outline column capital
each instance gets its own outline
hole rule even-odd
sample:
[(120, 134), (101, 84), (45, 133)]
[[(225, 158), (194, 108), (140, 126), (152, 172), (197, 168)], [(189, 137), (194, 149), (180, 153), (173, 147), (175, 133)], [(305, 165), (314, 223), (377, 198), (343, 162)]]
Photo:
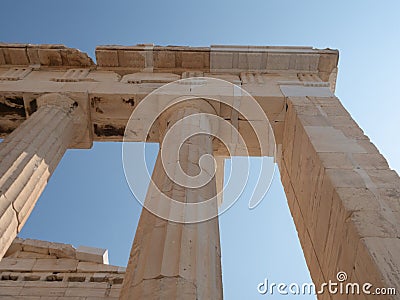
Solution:
[(49, 93), (41, 96), (37, 98), (37, 105), (39, 109), (43, 107), (52, 107), (65, 112), (68, 117), (72, 119), (75, 128), (74, 131), (74, 137), (69, 147), (74, 148), (91, 148), (92, 143), (92, 139), (89, 128), (90, 124), (89, 120), (90, 120), (89, 112), (82, 107), (82, 101), (76, 101), (68, 96), (60, 93)]
[(183, 116), (187, 117), (193, 115), (199, 114), (203, 114), (218, 115), (214, 107), (205, 99), (197, 98), (193, 99), (175, 103), (160, 114), (158, 121), (160, 136), (160, 142), (162, 145), (164, 137), (166, 133), (177, 121), (181, 120)]
[(38, 107), (42, 107), (47, 106), (54, 107), (62, 110), (74, 117), (74, 120), (81, 117), (84, 117), (84, 113), (76, 101), (65, 95), (58, 93), (48, 93), (50, 94), (45, 94), (41, 96), (37, 99), (37, 103)]

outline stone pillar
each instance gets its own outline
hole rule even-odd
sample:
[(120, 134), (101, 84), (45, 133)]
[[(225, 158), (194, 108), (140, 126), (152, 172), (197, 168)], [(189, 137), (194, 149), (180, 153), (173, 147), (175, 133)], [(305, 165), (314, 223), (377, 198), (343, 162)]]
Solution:
[(55, 168), (73, 139), (75, 126), (82, 116), (76, 102), (65, 96), (58, 94), (47, 94), (37, 99), (38, 109), (22, 124), (0, 143), (0, 260), (14, 239), (25, 223)]
[[(149, 300), (162, 299), (171, 300), (180, 299), (191, 300), (222, 299), (222, 286), (218, 218), (215, 217), (207, 221), (188, 224), (175, 222), (158, 217), (144, 208), (141, 215), (131, 252), (126, 274), (120, 297), (121, 300), (136, 299), (144, 299)], [(201, 172), (202, 164), (199, 159), (204, 155), (212, 155), (212, 136), (202, 134), (194, 136), (180, 142), (179, 161), (176, 160), (176, 153), (165, 149), (161, 140), (161, 150), (157, 158), (145, 204), (157, 203), (161, 206), (167, 205), (160, 200), (163, 194), (183, 203), (199, 203), (208, 199), (213, 199), (213, 209), (217, 212), (216, 188), (215, 175), (210, 176), (208, 183), (200, 187), (192, 188), (183, 186), (174, 182), (179, 176), (171, 177), (167, 176), (164, 166), (168, 165), (177, 171), (180, 167), (189, 176), (196, 176)], [(161, 135), (165, 136), (174, 124), (186, 116), (198, 113), (211, 111), (211, 106), (204, 100), (200, 99), (193, 104), (179, 104), (163, 113), (159, 121)], [(194, 120), (183, 126), (200, 131), (202, 127), (210, 125)], [(199, 215), (205, 212), (198, 209), (189, 213)], [(170, 215), (177, 215), (169, 205)], [(161, 151), (166, 151), (165, 155), (161, 155)]]
[[(338, 272), (346, 272), (347, 278), (344, 283), (372, 284), (371, 293), (377, 288), (395, 288), (400, 291), (400, 179), (396, 172), (390, 169), (385, 159), (358, 126), (335, 96), (319, 97), (288, 97), (283, 142), (282, 160), (279, 166), (283, 184), (309, 269), (314, 282), (318, 287), (330, 280), (338, 282), (337, 276)], [(332, 296), (325, 290), (324, 294), (319, 295), (319, 299), (335, 299), (341, 295)], [(366, 295), (352, 295), (347, 299), (370, 299)], [(378, 299), (399, 299), (391, 296), (380, 295)]]

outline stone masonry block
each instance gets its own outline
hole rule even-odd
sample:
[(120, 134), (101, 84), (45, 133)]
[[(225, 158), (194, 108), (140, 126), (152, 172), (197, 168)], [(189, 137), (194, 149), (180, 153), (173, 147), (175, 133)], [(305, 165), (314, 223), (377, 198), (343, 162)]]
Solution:
[(36, 263), (36, 259), (32, 259), (14, 258), (3, 258), (0, 262), (0, 270), (5, 271), (21, 271), (28, 272), (32, 271), (33, 267)]
[[(21, 291), (20, 296), (29, 296), (26, 298), (33, 299), (35, 299), (30, 297), (38, 296), (43, 296), (50, 297), (54, 298), (64, 296), (67, 289), (63, 287), (62, 288), (54, 287), (49, 287), (45, 288), (41, 287), (37, 287), (33, 286), (34, 287), (24, 287)], [(44, 298), (40, 297), (40, 300)]]
[(109, 265), (105, 265), (100, 263), (86, 262), (79, 262), (77, 268), (77, 272), (89, 273), (107, 272), (112, 273), (120, 273), (120, 271), (124, 271), (122, 273), (126, 270), (121, 270), (121, 267)]
[(379, 203), (373, 193), (369, 189), (365, 188), (342, 187), (340, 188), (336, 188), (335, 191), (341, 200), (345, 208), (348, 212), (359, 211), (376, 211), (380, 209)]
[(238, 65), (239, 69), (250, 70), (264, 70), (266, 67), (266, 62), (264, 58), (263, 60), (263, 53), (240, 53), (239, 56)]
[(0, 65), (5, 65), (6, 63), (6, 61), (3, 53), (3, 49), (0, 49)]
[(157, 68), (174, 68), (175, 66), (175, 51), (154, 51), (153, 56), (154, 54), (154, 67)]
[(29, 61), (25, 47), (21, 48), (10, 48), (9, 51), (10, 58), (13, 65), (29, 65)]
[(322, 163), (325, 168), (344, 169), (352, 169), (355, 167), (351, 161), (350, 161), (348, 156), (347, 153), (339, 152), (322, 152), (318, 154), (318, 155), (321, 160)]
[(72, 245), (67, 244), (55, 243), (51, 243), (49, 246), (49, 253), (50, 255), (54, 255), (58, 258), (76, 258), (75, 249)]
[(396, 171), (388, 169), (381, 169), (383, 170), (375, 169), (368, 169), (366, 171), (368, 175), (371, 179), (374, 184), (379, 188), (395, 188), (400, 187), (400, 178), (397, 173)]
[(65, 293), (66, 298), (67, 297), (75, 297), (79, 296), (90, 297), (96, 297), (97, 300), (101, 297), (107, 296), (106, 294), (108, 287), (108, 283), (89, 283), (91, 284), (85, 283), (70, 283), (68, 288)]
[(206, 66), (205, 59), (205, 54), (202, 52), (182, 52), (182, 66), (183, 68), (196, 69), (202, 69)]
[(64, 49), (60, 51), (62, 58), (63, 64), (67, 64), (70, 66), (76, 66), (81, 67), (90, 66), (94, 65), (94, 64), (91, 58), (84, 53), (79, 51), (80, 50), (66, 48), (68, 49)]
[(119, 50), (118, 52), (118, 56), (119, 66), (123, 67), (144, 68), (145, 66), (145, 52), (143, 51), (133, 51)]
[(40, 59), (40, 64), (48, 66), (58, 66), (62, 65), (62, 60), (61, 55), (59, 50), (55, 49), (39, 49), (38, 51), (39, 61)]
[(366, 185), (363, 179), (358, 173), (353, 170), (339, 169), (326, 169), (326, 174), (330, 179), (335, 188), (345, 187), (354, 188), (366, 188)]
[[(351, 216), (351, 221), (357, 229), (358, 232), (361, 237), (375, 237), (390, 238), (394, 238), (398, 237), (398, 223), (394, 223), (389, 222), (391, 216), (386, 216), (385, 212), (379, 211), (355, 211)], [(400, 212), (396, 214), (400, 217)]]
[(337, 62), (336, 56), (331, 54), (320, 54), (318, 64), (318, 70), (321, 72), (329, 72), (329, 73), (336, 68)]
[(400, 255), (399, 257), (400, 249), (400, 239), (396, 238), (392, 238), (388, 239), (384, 238), (365, 238), (364, 241), (367, 248), (371, 254), (376, 264), (381, 267), (380, 269), (383, 277), (388, 288), (391, 287), (396, 288), (397, 293), (400, 289)]
[(362, 153), (366, 153), (366, 151), (354, 141), (345, 136), (341, 131), (336, 129), (332, 127), (320, 126), (306, 126), (304, 127), (314, 147), (317, 152), (339, 152)]
[(315, 194), (313, 198), (312, 204), (308, 207), (303, 208), (306, 212), (306, 216), (305, 221), (309, 230), (311, 237), (313, 240), (315, 251), (320, 258), (324, 252), (325, 245), (327, 241), (329, 231), (329, 227), (332, 221), (330, 218), (332, 213), (333, 197), (333, 188), (331, 184), (329, 179), (322, 176), (318, 180)]
[(284, 161), (285, 167), (289, 176), (292, 172), (292, 169), (294, 169), (292, 162), (293, 151), (296, 125), (295, 127), (296, 121), (296, 117), (294, 112), (292, 108), (289, 107), (289, 109), (287, 113), (287, 116), (284, 127), (283, 139), (282, 150), (282, 160)]
[(16, 237), (11, 245), (8, 249), (5, 255), (5, 257), (12, 255), (14, 253), (19, 252), (17, 251), (22, 251), (22, 247), (23, 239)]
[(19, 251), (10, 256), (10, 257), (19, 258), (52, 258), (56, 259), (58, 257), (54, 256), (45, 254), (43, 254), (32, 252)]
[[(6, 286), (0, 285), (0, 298), (3, 299), (10, 299), (14, 300), (15, 298), (12, 296), (18, 296), (22, 290), (24, 286), (15, 284), (15, 282), (11, 282), (14, 283), (9, 285), (11, 286)], [(3, 283), (2, 281), (1, 283)]]
[(351, 117), (349, 113), (341, 104), (335, 106), (323, 104), (321, 107), (322, 109), (328, 117), (333, 116), (340, 116)]
[(320, 115), (303, 115), (299, 117), (300, 121), (303, 125), (304, 126), (330, 126), (330, 124), (328, 121), (324, 116)]
[(373, 252), (377, 251), (379, 247), (377, 244), (379, 243), (383, 243), (385, 239), (381, 238), (371, 237), (373, 238), (364, 238), (360, 240), (357, 250), (357, 255), (355, 259), (355, 264), (353, 273), (357, 276), (358, 282), (363, 283), (367, 282), (371, 284), (376, 287), (388, 287), (390, 286), (385, 286), (383, 282), (384, 278), (381, 273), (378, 267), (376, 259), (372, 255)]
[(378, 188), (379, 197), (389, 206), (391, 210), (396, 212), (400, 212), (400, 200), (399, 202), (400, 196), (400, 185), (396, 187), (394, 187)]
[(364, 139), (361, 139), (356, 141), (358, 145), (359, 145), (367, 152), (365, 153), (378, 154), (380, 153), (376, 146), (368, 140)]
[(22, 244), (23, 248), (23, 251), (31, 252), (48, 255), (49, 253), (49, 246), (51, 243), (49, 242), (37, 240), (27, 239), (25, 240), (24, 240)]
[(97, 62), (100, 67), (116, 67), (119, 65), (118, 58), (118, 52), (115, 50), (96, 50), (96, 58)]
[(37, 272), (76, 272), (77, 268), (78, 261), (74, 259), (66, 259), (62, 258), (64, 259), (37, 259), (33, 267), (33, 270)]
[(81, 246), (77, 248), (76, 253), (76, 258), (81, 261), (92, 262), (94, 262), (104, 264), (108, 264), (108, 251), (107, 249), (103, 249), (84, 246)]
[(329, 219), (328, 232), (326, 239), (326, 242), (324, 246), (324, 253), (323, 257), (326, 258), (320, 261), (323, 267), (324, 274), (326, 275), (328, 271), (334, 269), (339, 253), (339, 245), (338, 241), (342, 236), (345, 231), (345, 221), (348, 216), (339, 198), (333, 193), (332, 201)]
[(32, 65), (38, 65), (40, 64), (40, 60), (38, 52), (39, 50), (36, 48), (27, 48), (27, 53), (29, 60), (29, 64)]
[(368, 139), (368, 138), (360, 127), (356, 125), (343, 125), (339, 126), (334, 126), (334, 128), (341, 130), (346, 137), (353, 139)]
[(385, 169), (390, 169), (386, 160), (381, 154), (361, 153), (355, 153), (353, 154), (352, 155), (354, 160), (361, 168), (366, 169), (380, 169), (384, 170)]
[(349, 222), (350, 223), (346, 223), (341, 234), (336, 236), (335, 241), (335, 248), (332, 249), (332, 253), (334, 250), (336, 260), (332, 260), (328, 270), (324, 270), (328, 279), (336, 279), (336, 276), (339, 271), (346, 272), (350, 278), (350, 276), (354, 268), (355, 262), (355, 258), (357, 254), (357, 250), (360, 238), (359, 234), (353, 225)]
[(287, 70), (289, 69), (291, 56), (290, 54), (269, 53), (267, 57), (267, 69), (270, 70)]
[(211, 70), (226, 69), (231, 69), (233, 66), (233, 54), (231, 53), (226, 53), (212, 52), (210, 55), (211, 59), (210, 64), (211, 62)]
[(312, 71), (316, 71), (318, 66), (319, 55), (318, 54), (314, 55), (302, 54), (297, 54), (293, 56), (292, 57), (292, 61), (294, 58), (295, 69), (299, 70)]

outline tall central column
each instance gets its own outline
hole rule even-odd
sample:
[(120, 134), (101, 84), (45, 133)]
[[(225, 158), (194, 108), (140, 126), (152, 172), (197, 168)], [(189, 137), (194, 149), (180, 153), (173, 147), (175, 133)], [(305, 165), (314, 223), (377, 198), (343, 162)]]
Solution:
[[(142, 213), (139, 222), (131, 252), (126, 274), (120, 297), (121, 300), (136, 299), (195, 300), (222, 299), (222, 288), (218, 217), (195, 223), (179, 223), (159, 217), (149, 211), (146, 207), (154, 207), (153, 203), (157, 203), (165, 209), (170, 210), (170, 215), (176, 215), (171, 206), (165, 202), (165, 196), (182, 203), (199, 203), (211, 199), (216, 216), (217, 208), (215, 175), (211, 174), (209, 180), (203, 185), (196, 185), (197, 176), (204, 171), (203, 167), (204, 157), (212, 155), (212, 136), (204, 134), (197, 134), (179, 142), (179, 154), (173, 153), (173, 149), (167, 148), (164, 140), (168, 134), (175, 135), (167, 137), (178, 142), (180, 138), (178, 132), (171, 127), (189, 116), (211, 111), (211, 106), (204, 99), (176, 105), (164, 112), (159, 121), (161, 137), (161, 149), (157, 159)], [(182, 130), (189, 127), (195, 131), (200, 132), (209, 125), (204, 117), (200, 123), (198, 118), (189, 118), (180, 125)], [(192, 183), (185, 186), (178, 182), (171, 174), (177, 174), (183, 171), (188, 177), (187, 181)], [(200, 206), (196, 208), (190, 208), (190, 216), (204, 214)]]

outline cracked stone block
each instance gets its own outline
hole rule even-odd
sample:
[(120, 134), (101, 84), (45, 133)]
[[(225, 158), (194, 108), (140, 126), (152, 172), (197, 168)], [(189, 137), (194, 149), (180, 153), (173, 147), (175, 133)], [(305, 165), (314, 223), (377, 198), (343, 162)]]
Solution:
[(108, 250), (106, 249), (97, 248), (85, 246), (81, 246), (77, 248), (76, 253), (76, 258), (81, 261), (92, 262), (94, 262), (104, 264), (109, 264), (108, 255)]

